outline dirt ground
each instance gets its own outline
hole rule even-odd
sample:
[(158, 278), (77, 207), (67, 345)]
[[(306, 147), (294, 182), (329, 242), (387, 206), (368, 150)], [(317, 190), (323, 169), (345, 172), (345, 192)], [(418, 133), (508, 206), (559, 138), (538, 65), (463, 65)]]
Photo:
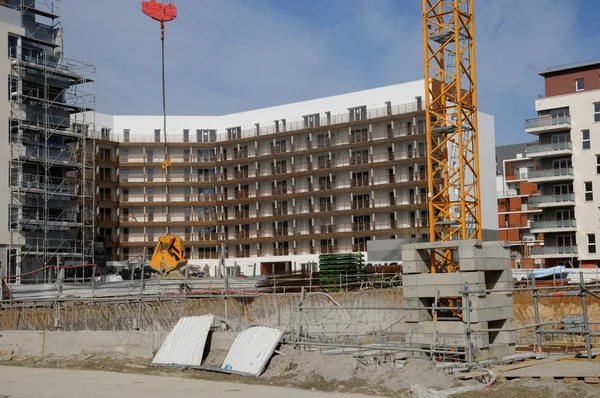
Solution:
[[(0, 357), (0, 365), (19, 366), (35, 368), (51, 368), (101, 371), (175, 377), (223, 382), (278, 386), (317, 391), (362, 394), (371, 396), (410, 397), (409, 389), (411, 384), (418, 383), (424, 387), (440, 390), (477, 382), (462, 382), (436, 368), (431, 362), (420, 360), (408, 360), (403, 368), (397, 368), (389, 363), (365, 366), (352, 357), (344, 356), (326, 356), (315, 353), (285, 349), (280, 354), (273, 357), (263, 375), (257, 378), (209, 372), (186, 368), (151, 367), (151, 360), (127, 356), (80, 355), (67, 357), (48, 356), (43, 358), (15, 356)], [(580, 398), (590, 398), (600, 396), (600, 388), (580, 382), (570, 383), (558, 382), (500, 381), (487, 390), (468, 393), (454, 396), (468, 398), (482, 397), (497, 398), (514, 398), (526, 396), (530, 398), (546, 398), (559, 395), (576, 396)], [(202, 365), (220, 367), (225, 355), (225, 351), (211, 351)]]

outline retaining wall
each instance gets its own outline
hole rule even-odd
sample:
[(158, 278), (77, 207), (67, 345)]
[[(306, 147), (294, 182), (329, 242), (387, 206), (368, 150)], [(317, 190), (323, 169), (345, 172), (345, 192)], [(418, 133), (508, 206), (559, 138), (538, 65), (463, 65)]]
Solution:
[[(60, 356), (67, 356), (85, 354), (120, 354), (144, 358), (153, 358), (168, 333), (164, 332), (134, 331), (72, 331), (68, 332), (60, 331), (1, 331), (0, 336), (0, 349), (13, 350), (16, 355), (37, 356), (55, 355)], [(214, 332), (210, 334), (208, 344), (212, 349), (229, 350), (237, 334), (229, 332)]]
[(368, 336), (376, 332), (385, 331), (391, 333), (403, 332), (404, 312), (396, 310), (370, 310), (363, 307), (398, 307), (402, 305), (402, 291), (399, 287), (390, 289), (322, 294), (315, 293), (307, 295), (303, 305), (307, 307), (327, 308), (341, 306), (354, 309), (342, 310), (322, 309), (303, 309), (301, 316), (298, 310), (299, 294), (268, 295), (246, 298), (191, 298), (184, 300), (124, 304), (96, 305), (69, 303), (59, 309), (51, 307), (26, 307), (7, 309), (0, 312), (0, 330), (45, 330), (78, 331), (92, 330), (105, 331), (128, 331), (137, 329), (150, 332), (160, 332), (170, 330), (180, 317), (196, 315), (211, 314), (228, 319), (236, 332), (254, 324), (267, 325), (289, 330), (296, 330), (301, 320), (303, 331), (313, 334), (330, 336), (351, 335)]

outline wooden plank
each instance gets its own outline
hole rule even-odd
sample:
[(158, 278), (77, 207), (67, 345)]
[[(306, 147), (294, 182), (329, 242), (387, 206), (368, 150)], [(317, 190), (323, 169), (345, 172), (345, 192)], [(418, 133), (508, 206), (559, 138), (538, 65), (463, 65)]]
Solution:
[(461, 373), (456, 376), (460, 379), (461, 379), (465, 380), (483, 376), (488, 376), (489, 374), (488, 372), (480, 371), (473, 371), (475, 372), (465, 373)]
[(539, 360), (530, 360), (520, 363), (512, 365), (508, 365), (495, 368), (494, 369), (495, 372), (506, 372), (514, 370), (528, 367), (557, 361), (568, 358), (571, 358), (575, 355), (561, 355), (563, 356), (558, 356), (550, 358)]
[(585, 383), (592, 384), (600, 384), (600, 378), (596, 377), (585, 377), (584, 379)]
[(0, 349), (0, 356), (14, 355), (14, 351), (9, 349)]
[(547, 376), (541, 376), (540, 379), (542, 381), (555, 381), (557, 380), (553, 377)]
[(564, 382), (577, 382), (578, 380), (578, 378), (572, 377), (565, 377), (564, 380)]

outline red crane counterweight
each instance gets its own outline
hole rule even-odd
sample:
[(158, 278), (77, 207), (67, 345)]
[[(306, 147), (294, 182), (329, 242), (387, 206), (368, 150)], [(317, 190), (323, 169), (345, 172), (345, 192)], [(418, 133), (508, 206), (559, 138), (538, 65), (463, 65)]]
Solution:
[(158, 3), (154, 0), (148, 1), (142, 1), (142, 10), (144, 14), (157, 21), (161, 22), (161, 35), (164, 35), (164, 23), (170, 21), (174, 20), (177, 16), (177, 9), (175, 5), (170, 2), (168, 4)]

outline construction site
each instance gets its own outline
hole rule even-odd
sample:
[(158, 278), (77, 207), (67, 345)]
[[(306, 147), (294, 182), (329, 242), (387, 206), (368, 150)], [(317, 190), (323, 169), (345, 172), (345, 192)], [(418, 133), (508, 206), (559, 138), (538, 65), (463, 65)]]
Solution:
[[(96, 380), (112, 380), (101, 396), (180, 396), (204, 392), (230, 398), (243, 391), (252, 395), (312, 397), (345, 396), (434, 397), (600, 395), (600, 275), (597, 267), (565, 267), (561, 255), (572, 256), (576, 233), (571, 220), (536, 221), (539, 232), (547, 233), (546, 246), (531, 249), (548, 255), (546, 267), (514, 269), (514, 242), (500, 240), (495, 186), (494, 120), (477, 107), (474, 0), (422, 0), (423, 80), (224, 116), (169, 117), (166, 98), (169, 32), (186, 5), (143, 0), (137, 18), (154, 26), (161, 50), (162, 116), (114, 116), (96, 113), (95, 66), (64, 57), (60, 0), (5, 0), (0, 2), (0, 31), (7, 46), (0, 70), (6, 74), (8, 97), (0, 105), (0, 117), (6, 117), (8, 145), (0, 147), (5, 169), (0, 196), (0, 264), (0, 379), (0, 397), (97, 396)], [(549, 166), (548, 172), (538, 170), (541, 185), (564, 179), (569, 166)], [(528, 127), (563, 132), (571, 128), (562, 121)], [(566, 228), (574, 234), (567, 240), (551, 245), (548, 239)]]

